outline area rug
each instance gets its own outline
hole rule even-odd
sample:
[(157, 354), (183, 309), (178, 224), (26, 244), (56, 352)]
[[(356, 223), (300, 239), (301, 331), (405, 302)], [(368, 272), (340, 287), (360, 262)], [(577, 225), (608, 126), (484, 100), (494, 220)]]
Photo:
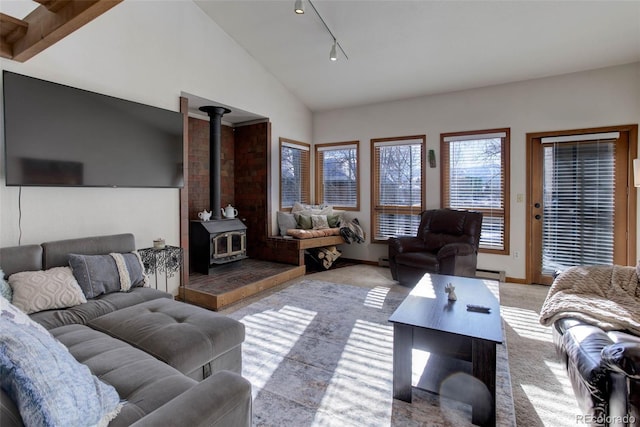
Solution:
[[(388, 318), (408, 294), (408, 289), (397, 285), (369, 287), (353, 286), (306, 279), (247, 305), (228, 308), (222, 312), (244, 323), (246, 327), (246, 339), (243, 345), (243, 376), (252, 382), (254, 426), (471, 426), (471, 409), (469, 405), (414, 388), (412, 404), (392, 399), (392, 357), (393, 329)], [(515, 419), (505, 342), (497, 348), (497, 424), (501, 426), (515, 426)], [(425, 365), (417, 362), (414, 366), (414, 383), (419, 380)], [(425, 360), (425, 355), (414, 353), (414, 360)]]

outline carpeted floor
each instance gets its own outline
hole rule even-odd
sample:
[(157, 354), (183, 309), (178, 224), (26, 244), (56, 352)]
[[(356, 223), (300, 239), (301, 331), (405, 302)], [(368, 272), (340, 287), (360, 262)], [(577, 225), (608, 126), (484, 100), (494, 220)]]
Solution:
[[(463, 403), (438, 397), (434, 394), (414, 389), (412, 404), (392, 399), (392, 352), (393, 330), (387, 319), (408, 293), (408, 289), (394, 284), (390, 279), (387, 269), (359, 265), (309, 275), (221, 311), (242, 321), (247, 329), (247, 337), (243, 347), (243, 375), (252, 382), (254, 398), (254, 426), (453, 426), (470, 425), (470, 407)], [(506, 348), (499, 345), (497, 391), (498, 410), (497, 425), (510, 426), (515, 424)], [(424, 363), (414, 365), (414, 382), (418, 380), (424, 368)], [(414, 352), (414, 360), (419, 360), (421, 355)]]
[(540, 325), (537, 318), (549, 288), (541, 285), (524, 285), (503, 283), (500, 290), (501, 295), (502, 315), (505, 322), (509, 354), (509, 360), (517, 424), (519, 426), (546, 426), (550, 427), (571, 426), (579, 424), (577, 417), (582, 413), (578, 406), (566, 372), (556, 355), (550, 328)]

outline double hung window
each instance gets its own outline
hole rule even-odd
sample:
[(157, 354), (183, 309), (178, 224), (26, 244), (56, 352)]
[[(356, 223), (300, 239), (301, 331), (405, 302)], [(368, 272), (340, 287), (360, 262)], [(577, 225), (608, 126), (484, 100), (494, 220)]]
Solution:
[(280, 138), (280, 208), (291, 208), (295, 202), (306, 203), (310, 203), (310, 145), (301, 142)]
[(424, 193), (425, 175), (424, 164), (426, 135), (377, 139), (371, 139), (372, 165), (372, 232), (374, 241), (384, 241), (393, 236), (402, 235), (416, 235), (420, 219), (420, 214), (424, 209)]
[(492, 130), (441, 134), (441, 160), (442, 206), (448, 208), (479, 211), (483, 213), (482, 231), (480, 241), (480, 251), (507, 254), (509, 250), (509, 204), (508, 197), (509, 169), (508, 165), (510, 131), (508, 128)]
[(316, 199), (318, 203), (330, 204), (339, 209), (354, 210), (359, 210), (359, 186), (358, 165), (359, 141), (341, 143), (321, 144), (315, 145), (316, 161)]

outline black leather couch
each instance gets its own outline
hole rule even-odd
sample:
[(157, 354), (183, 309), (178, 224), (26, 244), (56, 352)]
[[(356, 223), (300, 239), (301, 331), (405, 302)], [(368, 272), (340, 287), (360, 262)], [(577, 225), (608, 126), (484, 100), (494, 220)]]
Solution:
[(478, 212), (447, 209), (435, 209), (422, 212), (421, 219), (416, 236), (397, 236), (389, 239), (389, 263), (393, 279), (399, 281), (401, 285), (413, 286), (427, 273), (474, 277), (476, 272), (477, 256), (482, 224), (482, 214)]
[(555, 320), (553, 330), (554, 342), (559, 355), (564, 363), (578, 403), (583, 413), (575, 416), (581, 416), (584, 424), (594, 426), (640, 426), (640, 337), (624, 331), (607, 331), (581, 320), (568, 317)]

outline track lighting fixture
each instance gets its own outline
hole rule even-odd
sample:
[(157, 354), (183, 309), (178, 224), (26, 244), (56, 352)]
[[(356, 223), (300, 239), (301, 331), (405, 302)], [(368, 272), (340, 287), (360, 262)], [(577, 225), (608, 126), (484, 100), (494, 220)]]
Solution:
[[(320, 14), (311, 1), (312, 0), (307, 0), (309, 4), (315, 13), (321, 21), (327, 31), (330, 35), (333, 40), (333, 43), (330, 52), (330, 60), (333, 62), (337, 61), (337, 51), (336, 47), (339, 48), (342, 53), (347, 60), (349, 59), (344, 50), (333, 34)], [(297, 14), (304, 14), (304, 0), (295, 0), (294, 11)]]

